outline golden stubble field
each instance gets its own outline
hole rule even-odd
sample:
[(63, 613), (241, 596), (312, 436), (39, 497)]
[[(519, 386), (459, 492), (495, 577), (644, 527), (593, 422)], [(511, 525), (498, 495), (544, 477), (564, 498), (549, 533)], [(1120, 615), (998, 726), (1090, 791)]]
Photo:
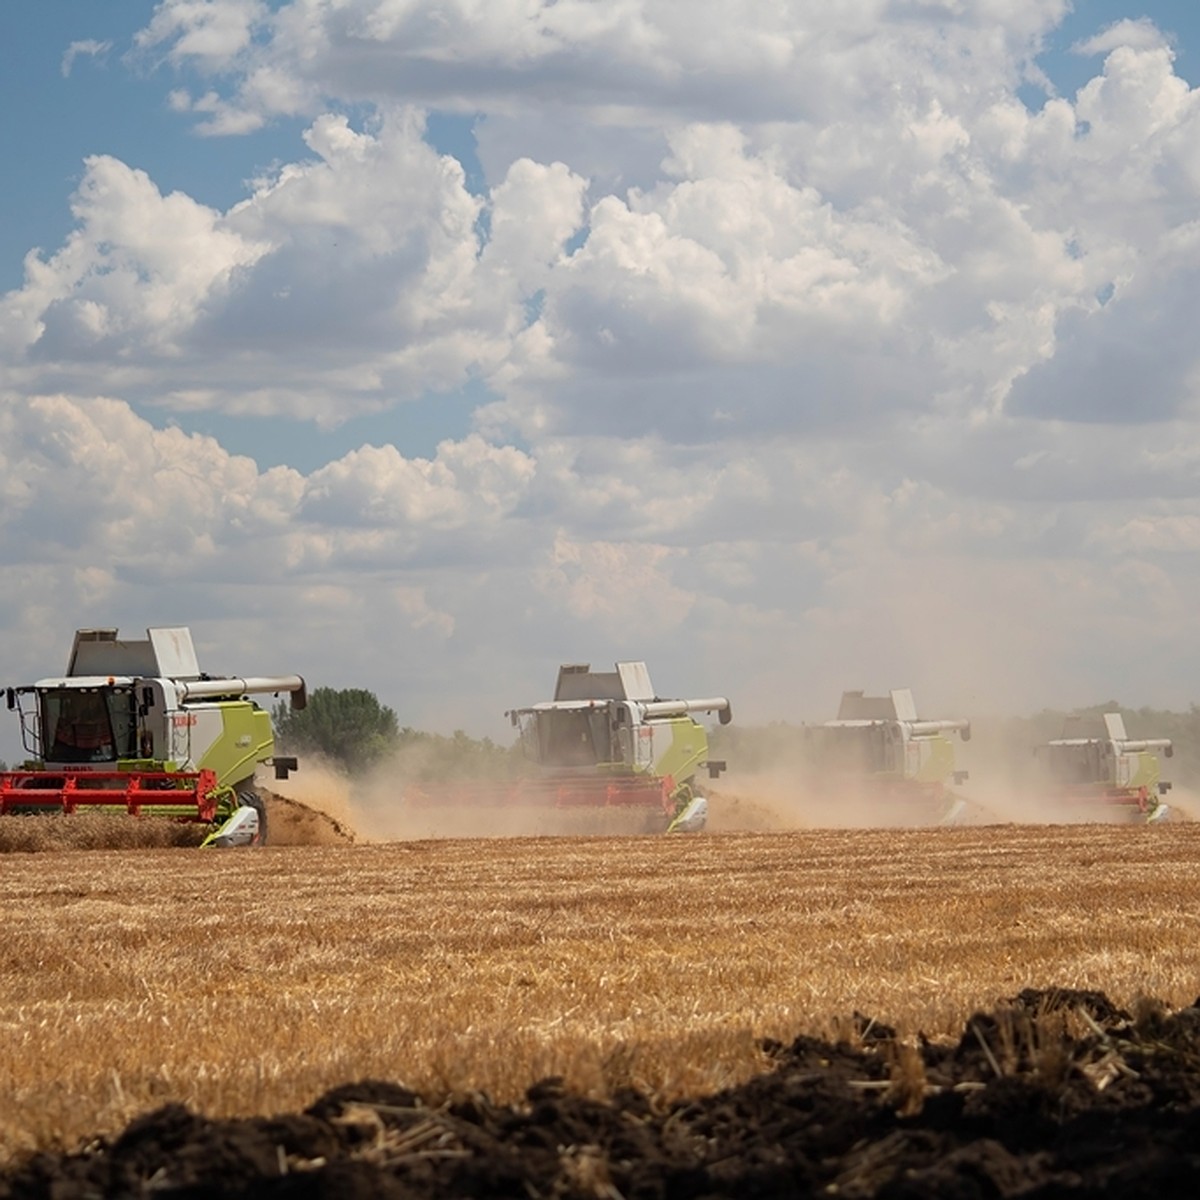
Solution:
[(1200, 824), (1153, 826), (1010, 826), (925, 830), (836, 830), (666, 838), (510, 839), (274, 848), (218, 854), (180, 848), (0, 855), (0, 997), (0, 1162), (34, 1146), (70, 1145), (94, 1133), (111, 1133), (146, 1108), (177, 1099), (214, 1116), (274, 1112), (305, 1106), (330, 1085), (367, 1077), (391, 1079), (425, 1092), (481, 1088), (498, 1100), (515, 1098), (535, 1078), (553, 1073), (594, 1094), (629, 1081), (664, 1097), (721, 1087), (766, 1068), (758, 1038), (846, 1032), (854, 1010), (933, 1036), (957, 1034), (971, 1011), (1028, 986), (1098, 988), (1127, 1006), (1144, 994), (1181, 1006), (1200, 993)]

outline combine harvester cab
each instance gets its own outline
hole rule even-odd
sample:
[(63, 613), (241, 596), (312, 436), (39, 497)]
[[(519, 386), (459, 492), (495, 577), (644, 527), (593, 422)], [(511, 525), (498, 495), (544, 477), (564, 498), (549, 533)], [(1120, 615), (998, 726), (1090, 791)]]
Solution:
[(84, 810), (156, 816), (211, 826), (204, 846), (263, 845), (267, 834), (265, 808), (253, 785), (258, 764), (273, 765), (277, 778), (286, 778), (297, 760), (276, 757), (270, 715), (247, 697), (263, 693), (289, 693), (295, 709), (305, 705), (305, 683), (300, 676), (215, 678), (200, 671), (188, 628), (149, 628), (146, 640), (119, 640), (115, 629), (77, 630), (66, 675), (6, 689), (7, 705), (20, 716), (23, 745), (32, 758), (19, 770), (0, 773), (0, 815), (66, 813)]
[(406, 793), (411, 803), (427, 808), (505, 807), (511, 811), (551, 809), (584, 817), (601, 814), (616, 818), (615, 825), (639, 832), (698, 832), (707, 824), (708, 802), (696, 783), (701, 770), (716, 779), (726, 763), (708, 759), (708, 733), (692, 714), (715, 713), (723, 725), (732, 719), (731, 705), (725, 697), (667, 701), (656, 696), (645, 662), (618, 662), (613, 672), (592, 672), (589, 664), (561, 665), (553, 700), (506, 713), (519, 733), (522, 752), (535, 773), (512, 781), (411, 786)]
[(1121, 713), (1103, 713), (1101, 728), (1098, 718), (1067, 717), (1062, 737), (1035, 748), (1048, 798), (1067, 815), (1083, 820), (1153, 823), (1166, 819), (1170, 810), (1164, 798), (1173, 785), (1161, 779), (1160, 751), (1166, 758), (1173, 755), (1173, 743), (1167, 738), (1129, 739)]
[(887, 825), (935, 825), (956, 823), (966, 816), (967, 802), (950, 789), (966, 781), (968, 772), (956, 769), (954, 744), (948, 734), (957, 733), (964, 742), (970, 739), (971, 727), (969, 719), (919, 719), (911, 689), (897, 689), (882, 697), (867, 696), (861, 691), (847, 691), (842, 696), (837, 719), (815, 727), (815, 768), (819, 778), (840, 790), (839, 802), (860, 800), (869, 818)]

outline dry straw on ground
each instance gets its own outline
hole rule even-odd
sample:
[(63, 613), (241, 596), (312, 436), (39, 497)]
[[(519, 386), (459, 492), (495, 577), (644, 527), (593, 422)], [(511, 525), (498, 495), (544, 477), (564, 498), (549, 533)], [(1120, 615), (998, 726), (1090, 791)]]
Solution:
[(198, 847), (208, 829), (202, 824), (186, 824), (155, 818), (133, 819), (126, 815), (80, 811), (70, 816), (62, 815), (4, 817), (0, 822), (0, 853), (31, 853), (82, 850), (146, 849), (176, 847)]
[(531, 839), (281, 848), (226, 853), (179, 849), (4, 856), (0, 884), (6, 929), (0, 959), (0, 1156), (117, 1129), (137, 1111), (176, 1098), (214, 1115), (271, 1112), (306, 1104), (330, 1085), (367, 1076), (399, 1080), (421, 1090), (478, 1088), (512, 1099), (535, 1077), (554, 1073), (593, 1093), (629, 1081), (664, 1096), (720, 1087), (764, 1068), (757, 1038), (833, 1032), (856, 1008), (914, 1033), (957, 1034), (971, 1010), (1031, 985), (1103, 988), (1124, 1004), (1144, 993), (1183, 1005), (1200, 991), (1199, 824), (1168, 827), (1006, 827), (912, 831), (840, 831), (623, 839)]
[[(0, 821), (0, 853), (43, 853), (73, 850), (151, 849), (173, 847), (199, 847), (210, 827), (200, 822), (186, 823), (149, 815), (133, 818), (126, 814), (80, 810), (69, 816), (61, 813), (7, 817)], [(351, 829), (325, 812), (259, 788), (267, 803), (271, 844), (278, 846), (314, 846), (343, 844), (355, 840)]]

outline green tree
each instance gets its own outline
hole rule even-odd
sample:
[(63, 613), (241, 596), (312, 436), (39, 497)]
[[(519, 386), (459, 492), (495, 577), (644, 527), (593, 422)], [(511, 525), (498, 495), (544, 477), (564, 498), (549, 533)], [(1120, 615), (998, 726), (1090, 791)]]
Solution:
[(374, 693), (365, 689), (335, 689), (321, 686), (310, 693), (305, 709), (294, 710), (282, 703), (276, 706), (272, 715), (279, 744), (283, 750), (293, 753), (317, 753), (339, 764), (350, 773), (366, 769), (396, 747), (399, 734), (398, 719), (393, 709), (380, 703)]

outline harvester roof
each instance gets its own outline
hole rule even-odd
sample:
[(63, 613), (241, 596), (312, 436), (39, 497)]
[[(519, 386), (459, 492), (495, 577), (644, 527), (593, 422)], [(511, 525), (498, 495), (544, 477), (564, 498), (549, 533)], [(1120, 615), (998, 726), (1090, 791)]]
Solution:
[(137, 677), (121, 675), (69, 675), (71, 676), (53, 677), (38, 680), (34, 685), (35, 689), (42, 690), (68, 688), (79, 690), (119, 687), (130, 687), (139, 681)]
[(1062, 736), (1050, 743), (1061, 745), (1077, 745), (1095, 741), (1111, 740), (1121, 742), (1129, 740), (1122, 715), (1116, 711), (1102, 714), (1095, 713), (1070, 715), (1064, 718)]
[(592, 672), (589, 664), (564, 664), (560, 665), (554, 698), (555, 702), (568, 701), (613, 700), (650, 701), (656, 698), (645, 661), (616, 662), (614, 672)]
[(959, 731), (964, 741), (970, 739), (970, 722), (966, 719), (919, 719), (910, 688), (892, 690), (886, 697), (870, 697), (859, 691), (843, 692), (837, 719), (823, 723), (823, 728), (834, 730), (866, 729), (897, 725), (903, 730), (905, 737), (930, 737), (949, 732)]
[(65, 676), (41, 680), (33, 686), (40, 690), (62, 688), (82, 689), (107, 686), (131, 686), (147, 680), (168, 680), (174, 685), (174, 696), (179, 702), (237, 697), (255, 693), (290, 693), (292, 709), (303, 709), (306, 704), (306, 688), (302, 676), (212, 676), (201, 673), (189, 629), (185, 627), (148, 628), (146, 640), (121, 640), (116, 629), (85, 629), (77, 631)]
[(1173, 753), (1173, 744), (1170, 738), (1132, 739), (1128, 737), (1122, 715), (1116, 712), (1104, 713), (1101, 727), (1099, 718), (1095, 714), (1070, 716), (1064, 722), (1064, 736), (1047, 743), (1052, 747), (1076, 747), (1111, 742), (1120, 753), (1130, 753), (1163, 750), (1169, 758)]
[(838, 722), (905, 721), (917, 721), (917, 714), (911, 690), (905, 688), (890, 691), (888, 695), (879, 697), (866, 696), (862, 690), (843, 692), (837, 718)]
[(656, 697), (646, 664), (640, 661), (617, 662), (614, 672), (592, 672), (589, 664), (564, 664), (560, 666), (554, 700), (511, 710), (507, 713), (515, 723), (521, 714), (555, 711), (577, 711), (619, 703), (627, 703), (640, 720), (670, 719), (694, 712), (717, 712), (721, 724), (728, 724), (732, 718), (732, 710), (727, 697), (714, 697), (702, 699), (663, 700)]
[(116, 629), (83, 629), (76, 632), (66, 675), (72, 678), (84, 676), (150, 678), (166, 678), (178, 680), (198, 680), (201, 675), (189, 628), (184, 627), (148, 628), (146, 640), (120, 640)]

